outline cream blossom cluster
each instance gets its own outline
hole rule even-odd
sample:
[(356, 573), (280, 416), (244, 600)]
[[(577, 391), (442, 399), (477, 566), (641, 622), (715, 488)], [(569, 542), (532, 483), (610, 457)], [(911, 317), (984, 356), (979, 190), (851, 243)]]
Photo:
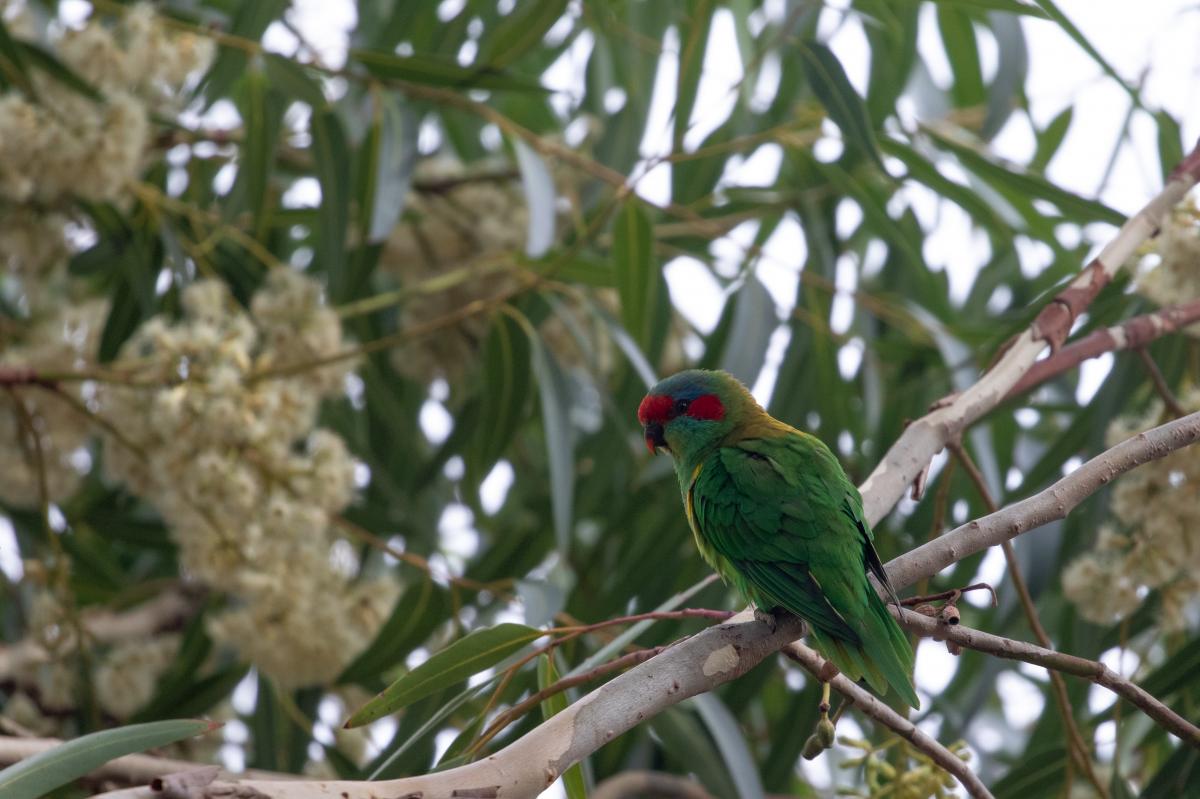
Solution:
[(20, 278), (31, 303), (43, 306), (62, 299), (40, 282), (59, 282), (67, 253), (66, 234), (70, 202), (77, 199), (96, 202), (123, 200), (129, 185), (141, 172), (151, 143), (151, 114), (175, 115), (181, 104), (184, 85), (207, 68), (215, 52), (210, 39), (170, 30), (148, 4), (135, 5), (111, 25), (97, 14), (80, 30), (39, 29), (24, 4), (0, 3), (0, 11), (12, 35), (47, 49), (64, 64), (100, 92), (99, 98), (88, 96), (35, 68), (30, 79), (35, 93), (28, 94), (13, 86), (0, 93), (0, 269)]
[[(956, 795), (956, 780), (951, 774), (938, 766), (926, 755), (901, 739), (895, 738), (878, 747), (868, 741), (839, 736), (838, 741), (845, 746), (860, 750), (863, 754), (841, 760), (839, 766), (845, 769), (862, 769), (864, 777), (864, 788), (838, 788), (838, 795), (857, 797), (864, 799), (947, 799)], [(970, 753), (965, 742), (959, 740), (947, 748), (964, 761), (970, 760)], [(905, 751), (899, 768), (888, 756), (888, 749), (897, 744)]]
[(114, 645), (103, 657), (93, 671), (93, 685), (97, 701), (103, 711), (119, 719), (127, 719), (144, 707), (154, 697), (159, 680), (175, 660), (182, 640), (178, 633), (162, 633), (145, 640), (131, 640)]
[[(0, 715), (39, 734), (54, 735), (64, 734), (53, 717), (54, 713), (67, 713), (77, 708), (80, 694), (79, 644), (75, 625), (56, 593), (40, 583), (30, 594), (26, 623), (29, 634), (26, 643), (34, 647), (29, 656), (14, 659), (13, 669), (4, 675), (16, 687)], [(181, 637), (178, 633), (165, 632), (117, 642), (99, 650), (90, 639), (86, 645), (92, 672), (92, 687), (96, 701), (102, 711), (119, 720), (126, 720), (147, 704), (155, 693), (159, 679), (173, 662), (179, 650)]]
[[(83, 385), (66, 383), (53, 390), (39, 386), (17, 386), (0, 395), (0, 499), (11, 505), (36, 508), (41, 502), (41, 487), (44, 480), (46, 500), (57, 504), (74, 493), (91, 462), (86, 446), (93, 429), (85, 411), (81, 409), (85, 396)], [(66, 304), (50, 315), (41, 318), (25, 329), (17, 340), (0, 347), (0, 369), (34, 369), (43, 374), (73, 370), (93, 362), (107, 313), (107, 301), (91, 300), (76, 305)]]
[(137, 381), (163, 387), (107, 385), (100, 396), (101, 414), (131, 441), (107, 441), (105, 465), (111, 475), (157, 507), (178, 543), (184, 573), (232, 597), (231, 608), (209, 618), (210, 632), (286, 685), (304, 685), (331, 680), (371, 639), (391, 607), (397, 591), (390, 580), (354, 580), (356, 568), (332, 557), (335, 537), (330, 520), (355, 497), (354, 461), (339, 435), (315, 427), (319, 401), (340, 391), (351, 365), (344, 361), (291, 376), (255, 379), (262, 370), (307, 363), (343, 350), (340, 322), (314, 282), (292, 270), (273, 270), (246, 313), (220, 281), (200, 281), (182, 292), (183, 317), (176, 323), (158, 316), (145, 323), (123, 347), (117, 365), (136, 366)]
[[(1085, 619), (1104, 625), (1125, 618), (1140, 605), (1149, 588), (1159, 592), (1161, 599), (1159, 626), (1166, 631), (1177, 631), (1189, 626), (1189, 614), (1200, 599), (1200, 546), (1195, 546), (1193, 532), (1200, 524), (1200, 504), (1195, 500), (1200, 482), (1200, 450), (1185, 448), (1144, 465), (1120, 478), (1114, 486), (1110, 506), (1114, 522), (1101, 528), (1096, 546), (1070, 563), (1062, 577), (1064, 593)], [(1110, 427), (1107, 435), (1110, 446), (1162, 422), (1163, 403), (1155, 401), (1144, 416), (1118, 419)], [(1194, 389), (1179, 399), (1185, 410), (1200, 410), (1200, 389)]]
[[(34, 202), (48, 206), (70, 197), (99, 201), (116, 199), (140, 170), (150, 131), (149, 114), (173, 109), (188, 78), (208, 67), (214, 49), (209, 39), (168, 30), (149, 5), (137, 5), (111, 26), (95, 16), (81, 30), (68, 30), (46, 44), (62, 62), (94, 86), (103, 95), (97, 100), (35, 70), (33, 78), (36, 98), (12, 88), (0, 96), (0, 198), (14, 202)], [(33, 37), (32, 24), (25, 22), (15, 27)]]
[[(473, 268), (469, 278), (404, 304), (401, 308), (403, 325), (414, 326), (433, 320), (478, 299), (494, 296), (515, 285), (510, 268), (496, 269), (524, 250), (528, 214), (519, 180), (514, 177), (479, 178), (458, 162), (444, 157), (422, 161), (416, 169), (416, 180), (427, 186), (441, 185), (445, 188), (409, 192), (403, 219), (393, 230), (384, 247), (380, 264), (408, 288), (433, 279), (454, 269)], [(398, 352), (393, 362), (398, 370), (427, 383), (435, 377), (457, 378), (474, 359), (474, 352), (486, 331), (486, 321), (473, 317), (423, 342), (421, 347)]]
[[(1158, 304), (1165, 306), (1186, 302), (1200, 298), (1200, 208), (1194, 196), (1189, 201), (1178, 206), (1168, 218), (1153, 246), (1160, 259), (1157, 265), (1140, 275), (1137, 281), (1137, 291)], [(1200, 326), (1191, 326), (1189, 332), (1200, 333)]]

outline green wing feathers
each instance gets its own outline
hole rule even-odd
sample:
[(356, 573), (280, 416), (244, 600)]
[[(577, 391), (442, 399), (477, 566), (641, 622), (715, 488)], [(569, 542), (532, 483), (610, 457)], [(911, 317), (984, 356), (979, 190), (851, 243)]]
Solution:
[(782, 607), (810, 622), (814, 646), (852, 680), (864, 679), (877, 693), (884, 694), (890, 685), (913, 708), (919, 705), (911, 680), (913, 653), (908, 641), (866, 575), (871, 571), (894, 596), (874, 547), (870, 529), (862, 519), (861, 499), (832, 454), (818, 439), (789, 429), (787, 433), (743, 439), (712, 454), (699, 469), (689, 489), (693, 524), (702, 552), (718, 572), (760, 608)]

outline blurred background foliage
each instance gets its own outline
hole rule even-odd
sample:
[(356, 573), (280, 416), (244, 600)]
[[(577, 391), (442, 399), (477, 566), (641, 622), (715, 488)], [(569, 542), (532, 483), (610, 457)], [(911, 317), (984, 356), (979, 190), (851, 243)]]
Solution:
[[(860, 482), (911, 418), (969, 382), (1125, 217), (1044, 177), (1072, 123), (1071, 97), (1047, 125), (1032, 120), (1026, 99), (1028, 25), (1060, 26), (1128, 96), (1128, 117), (1154, 124), (1163, 176), (1182, 155), (1179, 121), (1142, 101), (1049, 0), (849, 2), (466, 0), (305, 4), (193, 0), (142, 5), (27, 0), (0, 5), (0, 360), (8, 380), (0, 405), (6, 588), (3, 599), (5, 730), (68, 737), (125, 722), (204, 714), (231, 722), (182, 754), (267, 769), (353, 777), (410, 775), (504, 745), (542, 719), (536, 711), (471, 749), (494, 715), (574, 668), (604, 662), (634, 642), (615, 627), (578, 637), (502, 682), (494, 671), (445, 687), (366, 729), (338, 728), (373, 693), (470, 631), (501, 623), (571, 625), (667, 607), (737, 607), (695, 554), (667, 460), (648, 457), (633, 412), (653, 378), (692, 365), (726, 368), (755, 388), (774, 415), (823, 437)], [(878, 758), (912, 772), (924, 767), (896, 751), (839, 769), (863, 750), (839, 745), (809, 764), (798, 758), (815, 719), (818, 689), (791, 664), (774, 658), (711, 696), (682, 704), (607, 745), (567, 780), (570, 795), (630, 767), (694, 774), (715, 796), (885, 794)], [(1090, 795), (1065, 755), (1063, 724), (1042, 671), (925, 641), (917, 667), (921, 725), (947, 744), (962, 739), (997, 797)], [(1162, 628), (1162, 591), (1141, 585), (1108, 624), (1087, 622), (1064, 596), (1059, 575), (1094, 543), (1109, 510), (1104, 496), (1016, 545), (1043, 623), (1060, 649), (1118, 664), (1183, 714), (1197, 717), (1195, 588), (1186, 587), (1174, 625)], [(1102, 447), (1111, 420), (1147, 409), (1154, 390), (1135, 358), (1119, 355), (1085, 387), (1074, 372), (1004, 405), (972, 429), (966, 442), (999, 499), (1029, 495)], [(1106, 791), (1115, 797), (1200, 794), (1197, 754), (1077, 680), (1069, 696)], [(985, 511), (967, 476), (938, 458), (925, 499), (905, 502), (878, 529), (884, 560)], [(968, 558), (930, 582), (931, 591), (988, 578), (999, 592), (999, 607), (964, 607), (964, 623), (1027, 641), (1032, 635), (996, 553)], [(1075, 335), (1157, 307), (1123, 276), (1094, 303)], [(1183, 389), (1198, 376), (1196, 340), (1178, 335), (1149, 347), (1169, 385)], [(1028, 164), (997, 158), (988, 143), (1015, 118), (1036, 140)], [(99, 613), (163, 607), (164, 596), (176, 603), (132, 639), (106, 629)], [(635, 626), (637, 648), (664, 645), (708, 622), (682, 619)], [(848, 714), (838, 732), (882, 746), (889, 734)], [(950, 79), (934, 79), (917, 36), (943, 51)], [(856, 62), (826, 44), (846, 28), (859, 32)], [(13, 385), (14, 368), (27, 366), (55, 383)], [(1185, 258), (1171, 295), (1197, 289)], [(1193, 247), (1190, 217), (1173, 240)], [(956, 222), (961, 238), (935, 237)]]

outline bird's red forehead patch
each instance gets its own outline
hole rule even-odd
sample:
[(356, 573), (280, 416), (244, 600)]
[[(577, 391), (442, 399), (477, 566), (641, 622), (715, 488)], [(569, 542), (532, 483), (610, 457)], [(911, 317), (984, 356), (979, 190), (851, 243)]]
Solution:
[(644, 425), (653, 422), (663, 422), (667, 420), (674, 404), (671, 397), (664, 395), (646, 395), (640, 404), (638, 410), (638, 418), (640, 423)]
[(690, 403), (687, 410), (687, 415), (693, 418), (707, 420), (721, 420), (725, 414), (725, 409), (719, 398), (713, 394), (705, 394), (697, 398)]

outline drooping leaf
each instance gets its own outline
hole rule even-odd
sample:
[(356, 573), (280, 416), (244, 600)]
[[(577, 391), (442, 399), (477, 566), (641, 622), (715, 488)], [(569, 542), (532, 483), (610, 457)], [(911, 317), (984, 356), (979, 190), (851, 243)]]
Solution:
[(542, 2), (520, 3), (486, 37), (482, 43), (477, 63), (490, 70), (504, 69), (534, 48), (543, 38), (550, 28), (561, 19), (567, 4), (566, 0), (546, 0)]
[[(568, 799), (586, 799), (587, 795), (582, 763), (576, 763), (567, 769), (562, 776), (563, 783)], [(559, 680), (554, 653), (550, 652), (538, 658), (537, 666), (538, 690), (544, 690)], [(560, 692), (545, 699), (541, 704), (542, 718), (548, 720), (554, 715), (567, 708), (568, 702), (566, 692)]]
[(374, 116), (364, 148), (366, 157), (363, 168), (366, 178), (362, 181), (364, 193), (359, 199), (360, 207), (369, 211), (366, 228), (368, 241), (373, 244), (385, 242), (403, 213), (417, 159), (418, 116), (401, 103), (395, 94), (381, 92), (376, 95), (379, 106)]
[(0, 18), (0, 75), (4, 82), (17, 86), (28, 96), (36, 99), (37, 95), (31, 80), (26, 59), (26, 51), (12, 36), (4, 20)]
[[(209, 105), (224, 96), (232, 85), (246, 69), (249, 63), (249, 55), (245, 50), (230, 46), (222, 46), (215, 60), (198, 88), (205, 96)], [(288, 6), (288, 0), (263, 0), (238, 4), (229, 26), (230, 34), (257, 42), (271, 23), (279, 17)]]
[(370, 50), (352, 49), (349, 54), (350, 59), (361, 64), (374, 76), (385, 80), (392, 79), (437, 87), (464, 89), (472, 88), (498, 90), (541, 91), (542, 87), (536, 80), (510, 75), (502, 70), (489, 67), (472, 68), (459, 65), (456, 61), (428, 55), (403, 56)]
[(519, 168), (529, 216), (525, 250), (526, 255), (536, 258), (545, 254), (554, 243), (557, 221), (556, 194), (553, 178), (541, 157), (522, 141), (516, 139), (513, 144)]
[(321, 189), (321, 202), (318, 212), (318, 226), (316, 248), (316, 263), (329, 273), (330, 293), (335, 300), (346, 299), (348, 279), (345, 246), (350, 209), (348, 143), (341, 124), (335, 112), (328, 110), (314, 111), (311, 120), (314, 167)]
[(221, 725), (203, 720), (174, 720), (138, 724), (92, 733), (63, 743), (51, 749), (20, 761), (0, 771), (0, 795), (7, 799), (38, 799), (88, 773), (108, 762), (122, 756), (169, 744), (211, 731)]
[(572, 538), (575, 479), (574, 449), (575, 435), (569, 417), (571, 394), (568, 379), (554, 354), (532, 333), (530, 340), (532, 361), (538, 385), (550, 483), (553, 524), (559, 551), (564, 554), (569, 552)]
[(652, 231), (649, 219), (639, 202), (631, 199), (626, 202), (614, 221), (613, 242), (613, 268), (621, 304), (621, 321), (643, 350), (651, 363), (656, 363), (665, 339), (669, 317), (669, 299), (666, 282), (653, 251)]
[(681, 28), (684, 33), (678, 66), (673, 131), (674, 150), (683, 150), (683, 140), (689, 126), (699, 86), (715, 8), (712, 0), (690, 0), (686, 5), (687, 22)]
[(489, 332), (484, 341), (481, 363), (483, 371), (482, 393), (483, 397), (480, 420), (477, 430), (478, 464), (483, 471), (489, 468), (504, 451), (524, 415), (531, 391), (531, 344), (520, 326), (509, 314), (499, 313), (494, 316)]
[(738, 796), (744, 799), (763, 799), (765, 795), (756, 764), (736, 719), (730, 711), (714, 693), (703, 693), (690, 700), (715, 741), (731, 777), (738, 790)]
[(390, 714), (430, 694), (453, 685), (493, 666), (542, 635), (542, 631), (518, 624), (504, 623), (497, 626), (474, 631), (433, 655), (423, 663), (391, 684), (381, 693), (355, 712), (345, 723), (346, 728), (358, 727)]
[[(52, 52), (32, 42), (17, 42), (25, 63), (43, 72), (66, 87), (87, 98), (98, 102), (104, 99), (98, 89), (65, 64)], [(0, 29), (4, 25), (0, 23)]]
[(805, 40), (798, 45), (798, 53), (804, 64), (806, 77), (813, 90), (833, 121), (840, 129), (848, 144), (883, 168), (874, 132), (863, 99), (859, 96), (850, 82), (841, 63), (827, 46), (814, 40)]
[(264, 53), (263, 58), (265, 73), (273, 88), (288, 96), (305, 103), (315, 110), (323, 108), (326, 104), (326, 98), (319, 82), (294, 60), (272, 53)]

